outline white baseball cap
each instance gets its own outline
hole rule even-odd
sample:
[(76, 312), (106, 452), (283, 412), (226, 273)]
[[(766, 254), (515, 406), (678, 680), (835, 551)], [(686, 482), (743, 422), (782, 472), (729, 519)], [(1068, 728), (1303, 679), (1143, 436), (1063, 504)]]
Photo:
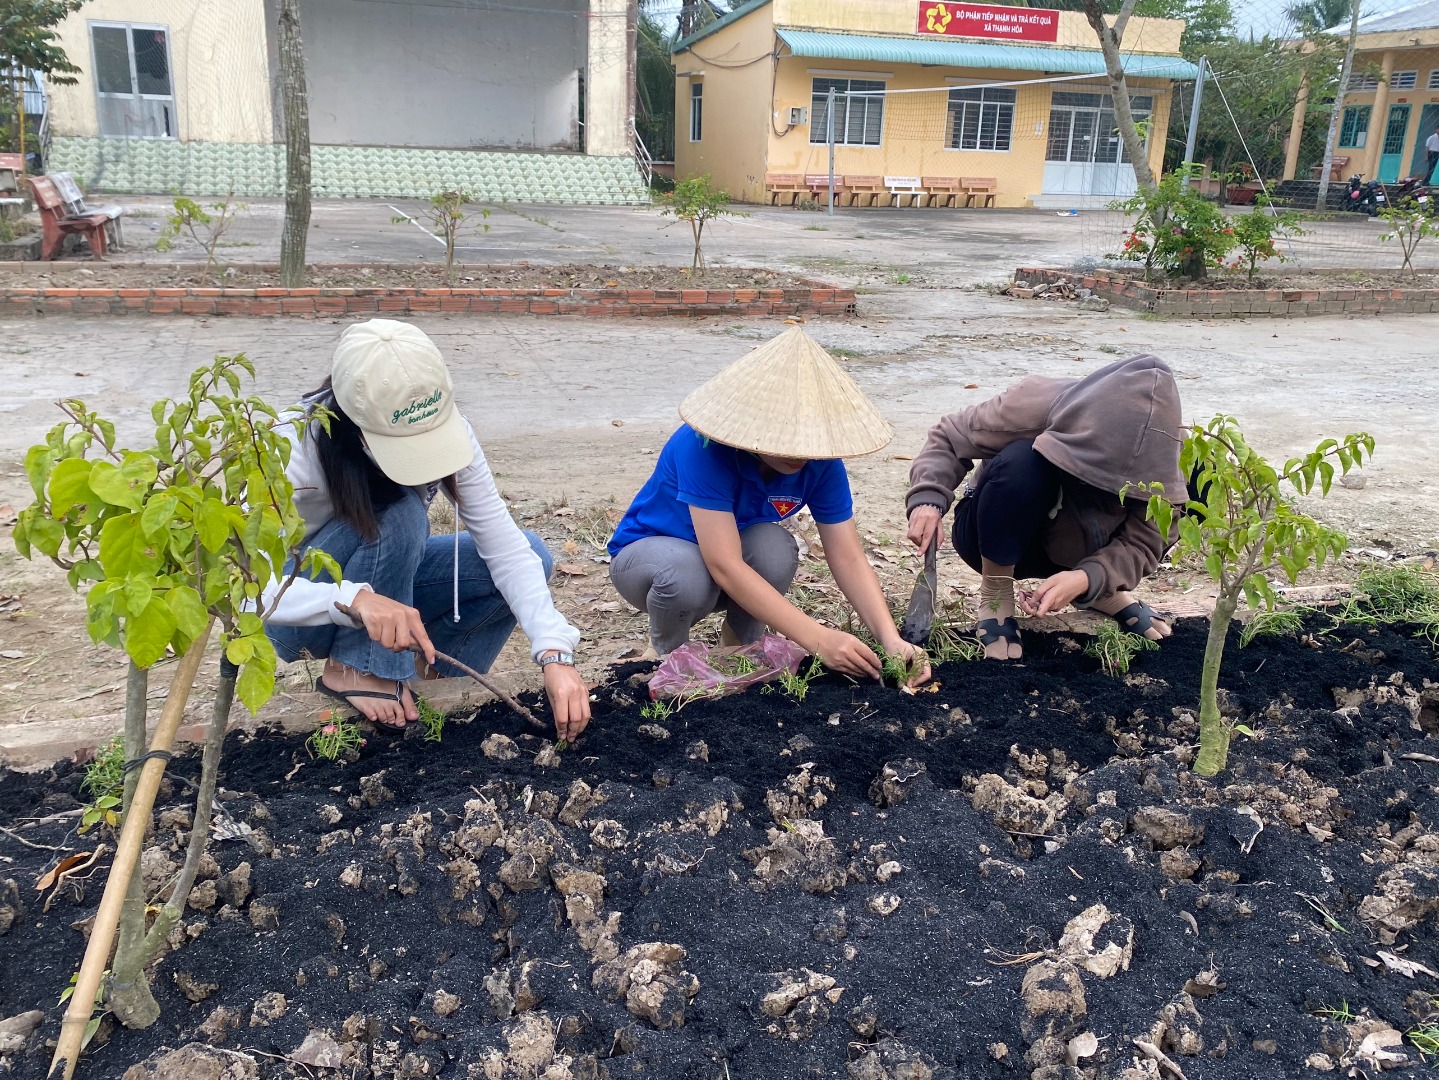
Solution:
[(366, 444), (380, 469), (393, 481), (406, 486), (426, 484), (462, 470), (474, 460), (473, 443), (467, 424), (454, 406), (451, 376), (436, 346), (424, 332), (412, 325), (394, 320), (374, 319), (347, 327), (342, 334), (332, 362), (332, 386), (339, 408), (364, 432)]

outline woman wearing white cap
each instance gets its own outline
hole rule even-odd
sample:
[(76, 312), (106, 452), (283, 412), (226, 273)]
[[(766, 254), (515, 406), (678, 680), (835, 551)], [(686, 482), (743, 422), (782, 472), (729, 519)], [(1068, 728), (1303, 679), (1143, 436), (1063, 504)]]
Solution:
[[(863, 678), (880, 678), (882, 661), (854, 635), (820, 624), (784, 598), (799, 564), (796, 540), (779, 522), (810, 506), (834, 580), (884, 650), (907, 660), (924, 654), (899, 637), (884, 594), (860, 542), (843, 458), (877, 452), (893, 438), (889, 428), (857, 386), (819, 345), (796, 326), (750, 353), (685, 398), (679, 410), (684, 423), (662, 449), (652, 476), (636, 497), (609, 544), (612, 580), (624, 599), (649, 614), (651, 647), (662, 656), (686, 642), (695, 623), (716, 610), (726, 611), (723, 640), (728, 644), (753, 642), (769, 626), (819, 657), (830, 669)], [(914, 681), (928, 679), (927, 662)]]
[[(460, 675), (435, 659), (436, 648), (482, 672), (487, 670), (518, 622), (530, 639), (532, 656), (541, 667), (559, 738), (574, 738), (590, 720), (588, 690), (573, 664), (580, 633), (557, 612), (547, 585), (553, 559), (538, 536), (521, 530), (509, 514), (470, 426), (455, 407), (450, 375), (434, 343), (418, 327), (377, 318), (345, 328), (334, 356), (331, 377), (299, 405), (308, 412), (320, 406), (332, 413), (328, 433), (317, 423), (294, 435), (288, 473), (306, 532), (298, 547), (329, 552), (344, 569), (341, 583), (298, 576), (286, 588), (266, 627), (282, 659), (293, 661), (307, 655), (328, 660), (315, 689), (347, 702), (381, 728), (398, 730), (419, 717), (407, 681), (417, 673), (411, 646), (441, 675)], [(441, 487), (454, 505), (465, 535), (430, 537), (427, 507)], [(361, 627), (338, 609), (337, 602), (350, 608)]]

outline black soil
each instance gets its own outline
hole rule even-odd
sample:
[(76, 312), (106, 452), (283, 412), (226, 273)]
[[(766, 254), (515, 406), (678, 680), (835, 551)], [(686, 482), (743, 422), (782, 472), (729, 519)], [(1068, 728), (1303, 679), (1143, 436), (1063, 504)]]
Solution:
[[(230, 737), (223, 766), (224, 806), (252, 835), (213, 844), (211, 910), (186, 913), (191, 939), (160, 961), (153, 980), (164, 1017), (147, 1031), (103, 1026), (81, 1075), (114, 1078), (161, 1047), (199, 1041), (252, 1053), (262, 1076), (478, 1076), (703, 1078), (988, 1077), (1120, 1078), (1137, 1060), (1134, 1037), (1165, 1047), (1190, 1080), (1307, 1076), (1312, 1054), (1347, 1075), (1367, 1025), (1413, 1029), (1438, 993), (1439, 817), (1439, 666), (1431, 646), (1399, 629), (1230, 642), (1224, 677), (1228, 713), (1257, 737), (1236, 736), (1228, 770), (1210, 782), (1188, 772), (1205, 625), (1183, 623), (1160, 651), (1139, 656), (1127, 680), (1108, 679), (1068, 636), (1031, 638), (1025, 663), (949, 665), (938, 670), (939, 691), (911, 696), (826, 675), (800, 703), (773, 691), (690, 705), (657, 727), (642, 718), (630, 668), (600, 690), (591, 729), (549, 769), (535, 760), (544, 745), (498, 708), (446, 726), (442, 743), (372, 738), (356, 762), (312, 761), (298, 736)], [(0, 880), (13, 879), (24, 912), (0, 942), (0, 1017), (40, 1008), (47, 1018), (12, 1064), (14, 1076), (42, 1077), (62, 1013), (55, 1003), (83, 952), (77, 922), (93, 914), (103, 883), (98, 875), (42, 912), (34, 882), (54, 857), (0, 833)], [(1057, 959), (1066, 923), (1097, 903), (1115, 916), (1102, 939), (1133, 940), (1129, 966), (1106, 978), (1081, 969), (1086, 1012), (1068, 1001), (1042, 1016), (1025, 974)], [(0, 823), (33, 843), (88, 848), (102, 836), (67, 837), (73, 818), (26, 827), (25, 820), (77, 806), (79, 771), (64, 765), (45, 775), (0, 774)], [(592, 985), (597, 959), (652, 941), (682, 946), (648, 1020)], [(599, 915), (619, 913), (610, 948), (581, 933), (556, 884), (572, 867), (604, 875)], [(346, 1055), (342, 1073), (285, 1062), (313, 1028), (328, 1031)], [(786, 1014), (770, 1017), (760, 1006), (779, 972), (827, 977)], [(1063, 1041), (1084, 1031), (1100, 1037), (1098, 1054), (1063, 1072)], [(172, 814), (153, 842), (175, 858), (185, 822)], [(480, 743), (498, 731), (515, 741), (518, 757), (487, 758)], [(1378, 960), (1379, 951), (1433, 970), (1408, 977)], [(1423, 1067), (1418, 1049), (1405, 1043), (1399, 1075)], [(159, 809), (186, 807), (185, 787), (172, 785)], [(250, 895), (235, 893), (233, 870), (250, 864)], [(1219, 992), (1183, 991), (1206, 970)], [(179, 760), (171, 775), (194, 778), (199, 761)]]

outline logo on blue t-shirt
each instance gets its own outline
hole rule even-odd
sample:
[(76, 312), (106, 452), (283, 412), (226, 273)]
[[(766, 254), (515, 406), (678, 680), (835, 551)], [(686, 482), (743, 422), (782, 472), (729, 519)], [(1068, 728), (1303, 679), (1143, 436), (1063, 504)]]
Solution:
[(786, 517), (793, 513), (803, 505), (803, 499), (795, 496), (789, 496), (771, 495), (768, 500), (781, 519)]

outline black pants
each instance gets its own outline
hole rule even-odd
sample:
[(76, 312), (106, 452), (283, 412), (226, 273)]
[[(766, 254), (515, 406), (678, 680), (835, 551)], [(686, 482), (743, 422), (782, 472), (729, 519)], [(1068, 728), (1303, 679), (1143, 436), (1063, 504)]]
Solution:
[(977, 572), (982, 572), (982, 558), (1000, 565), (1015, 565), (1015, 578), (1044, 578), (1068, 568), (1054, 564), (1039, 544), (1050, 515), (1059, 498), (1064, 473), (1033, 449), (1032, 440), (1015, 440), (985, 463), (973, 493), (957, 504), (953, 529), (953, 542), (958, 555)]

